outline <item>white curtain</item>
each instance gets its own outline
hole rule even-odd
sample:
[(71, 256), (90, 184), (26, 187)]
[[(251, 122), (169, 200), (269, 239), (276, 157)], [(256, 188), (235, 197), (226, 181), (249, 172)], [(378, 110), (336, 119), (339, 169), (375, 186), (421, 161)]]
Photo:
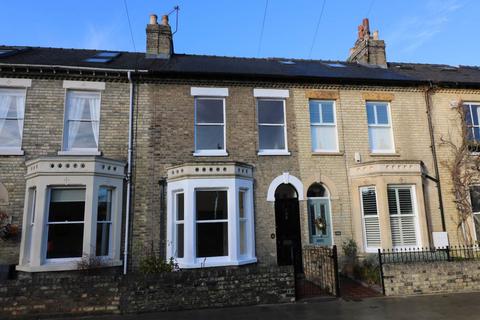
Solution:
[(98, 148), (99, 127), (100, 107), (100, 103), (99, 99), (95, 98), (87, 98), (88, 103), (90, 107), (90, 114), (92, 130), (93, 132), (96, 145)]
[(9, 109), (11, 102), (11, 96), (1, 94), (0, 97), (0, 133), (2, 132), (6, 119), (5, 119), (9, 110)]
[(25, 103), (25, 97), (23, 96), (15, 96), (16, 104), (16, 114), (18, 121), (18, 126), (20, 141), (19, 141), (21, 144), (21, 141), (23, 134), (24, 109)]
[(85, 105), (85, 99), (71, 94), (69, 101), (68, 116), (69, 121), (68, 122), (69, 127), (68, 136), (68, 149), (72, 148), (73, 145), (77, 137), (81, 122), (79, 121), (82, 117)]

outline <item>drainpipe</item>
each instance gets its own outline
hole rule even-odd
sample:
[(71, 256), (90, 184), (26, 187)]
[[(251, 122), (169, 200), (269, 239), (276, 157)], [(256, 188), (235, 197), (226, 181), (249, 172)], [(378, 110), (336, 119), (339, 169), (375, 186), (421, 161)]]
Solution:
[(446, 228), (444, 212), (443, 201), (439, 172), (438, 163), (433, 125), (431, 114), (431, 96), (430, 94), (434, 89), (432, 82), (430, 80), (428, 89), (425, 90), (426, 111), (427, 115), (429, 131), (431, 143), (431, 149), (433, 157), (433, 161), (435, 174), (435, 178), (428, 176), (426, 177), (433, 181), (437, 184), (438, 197), (439, 201), (439, 206), (441, 218), (442, 226), (442, 231), (445, 232)]
[(128, 149), (127, 172), (127, 188), (126, 192), (127, 196), (126, 203), (126, 216), (125, 229), (124, 252), (124, 258), (123, 273), (127, 274), (128, 257), (129, 235), (130, 218), (131, 202), (131, 189), (132, 167), (132, 152), (133, 154), (132, 146), (133, 124), (133, 106), (134, 101), (133, 97), (134, 91), (134, 85), (131, 76), (131, 71), (128, 71), (127, 74), (130, 85), (130, 91), (129, 114), (129, 118), (128, 141)]

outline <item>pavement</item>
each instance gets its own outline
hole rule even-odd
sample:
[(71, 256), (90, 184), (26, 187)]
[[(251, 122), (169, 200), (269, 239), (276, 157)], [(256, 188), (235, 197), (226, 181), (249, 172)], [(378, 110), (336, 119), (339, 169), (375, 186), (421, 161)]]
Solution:
[(366, 320), (378, 320), (382, 319), (395, 320), (420, 320), (431, 319), (438, 320), (449, 319), (476, 320), (480, 319), (480, 293), (464, 293), (462, 294), (436, 295), (429, 295), (409, 297), (382, 297), (368, 298), (356, 301), (340, 299), (330, 299), (302, 301), (290, 304), (224, 308), (140, 314), (106, 316), (82, 317), (76, 319), (113, 320), (127, 320), (140, 319), (151, 320), (155, 319), (168, 320), (200, 320), (204, 319), (213, 320), (261, 319), (276, 320), (290, 319), (301, 320), (326, 319), (341, 320), (345, 319)]

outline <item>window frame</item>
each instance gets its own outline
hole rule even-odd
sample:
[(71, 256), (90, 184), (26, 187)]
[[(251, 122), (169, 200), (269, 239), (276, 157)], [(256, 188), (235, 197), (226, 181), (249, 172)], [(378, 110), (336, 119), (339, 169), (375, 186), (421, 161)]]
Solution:
[[(102, 259), (108, 259), (112, 257), (112, 249), (113, 239), (114, 233), (113, 235), (114, 215), (114, 207), (116, 202), (115, 198), (117, 194), (115, 187), (107, 185), (99, 185), (97, 192), (97, 208), (95, 222), (95, 239), (94, 237), (95, 245), (95, 257)], [(110, 220), (106, 220), (98, 221), (98, 196), (101, 188), (104, 188), (111, 192), (110, 211), (111, 209), (110, 216)], [(97, 242), (98, 224), (108, 224), (109, 230), (109, 234), (108, 255), (100, 255), (100, 256), (96, 254), (97, 250)]]
[[(179, 259), (183, 259), (185, 255), (185, 192), (182, 188), (181, 190), (177, 190), (173, 191), (173, 211), (174, 209), (173, 216), (174, 223), (172, 245), (173, 243), (173, 257)], [(179, 249), (178, 240), (178, 225), (183, 225), (183, 253), (181, 257), (178, 256), (178, 247)], [(184, 200), (183, 209), (184, 209), (183, 216), (183, 220), (178, 220), (178, 195), (183, 193), (183, 202)]]
[[(287, 122), (286, 105), (286, 98), (264, 97), (256, 97), (256, 109), (257, 121), (258, 143), (258, 152), (257, 154), (261, 156), (266, 155), (290, 155), (288, 148)], [(281, 101), (283, 105), (283, 117), (284, 119), (283, 124), (260, 123), (259, 116), (259, 101)], [(283, 126), (284, 132), (284, 149), (261, 149), (260, 126), (276, 126), (278, 127)]]
[[(43, 228), (44, 250), (42, 250), (41, 257), (46, 264), (64, 263), (73, 262), (77, 262), (81, 261), (84, 255), (84, 251), (86, 239), (86, 232), (88, 220), (87, 199), (87, 186), (85, 185), (59, 186), (55, 185), (47, 186), (47, 194), (46, 192), (47, 199), (46, 204), (46, 208), (44, 212), (45, 216), (45, 227)], [(47, 258), (48, 245), (48, 241), (49, 225), (57, 225), (59, 224), (83, 224), (82, 247), (82, 256), (78, 257), (54, 258)], [(84, 221), (69, 221), (55, 222), (51, 223), (49, 220), (52, 190), (58, 190), (68, 190), (83, 189), (85, 193), (84, 206)]]
[[(367, 100), (365, 103), (365, 110), (367, 117), (368, 133), (370, 153), (375, 154), (395, 154), (396, 150), (394, 135), (393, 130), (393, 123), (391, 111), (391, 105), (390, 101), (378, 101)], [(391, 149), (374, 149), (370, 142), (371, 137), (370, 134), (370, 128), (388, 128), (392, 144)], [(384, 104), (386, 105), (387, 115), (388, 121), (388, 125), (382, 124), (376, 124), (378, 123), (372, 124), (368, 123), (368, 104)], [(374, 114), (375, 122), (377, 122), (377, 109), (375, 105)]]
[(398, 192), (396, 194), (397, 214), (393, 215), (396, 217), (401, 216), (405, 217), (406, 216), (411, 216), (414, 220), (416, 243), (415, 245), (408, 245), (394, 246), (393, 241), (391, 229), (391, 222), (390, 225), (390, 235), (392, 239), (392, 248), (397, 249), (401, 249), (418, 248), (422, 242), (421, 237), (419, 221), (418, 212), (418, 206), (416, 196), (416, 189), (414, 184), (388, 184), (387, 187), (387, 198), (388, 216), (390, 221), (391, 217), (388, 198), (388, 191), (390, 188), (397, 189), (397, 190), (402, 188), (405, 189), (407, 188), (410, 189), (410, 195), (412, 203), (412, 209), (413, 213), (408, 215), (398, 213), (399, 206), (398, 208), (399, 201)]
[[(195, 156), (227, 156), (228, 154), (226, 148), (226, 97), (222, 96), (194, 96), (194, 148), (195, 150), (193, 154)], [(197, 103), (198, 99), (205, 100), (222, 100), (223, 106), (223, 123), (197, 123)], [(223, 127), (223, 149), (198, 149), (197, 144), (197, 126), (219, 126), (222, 125)]]
[[(311, 146), (311, 151), (314, 153), (338, 153), (339, 151), (338, 127), (337, 125), (336, 104), (336, 100), (314, 99), (309, 99), (309, 110), (310, 124)], [(335, 149), (314, 149), (313, 143), (313, 139), (312, 128), (314, 127), (333, 127), (335, 131)], [(322, 123), (316, 123), (312, 122), (310, 110), (310, 102), (320, 102), (320, 106), (322, 102), (332, 102), (333, 114), (333, 118), (334, 122), (332, 124), (328, 123), (320, 122)], [(322, 114), (320, 109), (320, 115)]]
[[(100, 133), (102, 106), (102, 91), (98, 90), (85, 90), (73, 88), (66, 88), (64, 96), (64, 103), (63, 126), (61, 150), (57, 153), (60, 155), (100, 155)], [(75, 93), (96, 95), (98, 97), (99, 105), (98, 133), (98, 142), (96, 148), (68, 148), (69, 121), (73, 121), (86, 122), (90, 123), (94, 121), (90, 120), (91, 121), (83, 120), (69, 120), (69, 95), (72, 94), (77, 94)]]
[[(229, 227), (230, 221), (229, 223), (231, 213), (229, 211), (230, 207), (229, 198), (229, 189), (220, 187), (220, 188), (208, 188), (202, 187), (204, 188), (194, 188), (194, 195), (193, 199), (196, 204), (197, 198), (197, 192), (220, 191), (226, 191), (227, 211), (227, 219), (217, 219), (201, 220), (197, 219), (198, 211), (195, 205), (195, 211), (193, 215), (195, 226), (195, 233), (197, 236), (195, 240), (195, 258), (198, 259), (224, 258), (229, 256), (228, 252), (229, 246), (229, 231), (230, 225)], [(198, 224), (214, 224), (217, 223), (227, 223), (227, 255), (219, 256), (215, 256), (207, 257), (199, 256), (197, 252), (198, 244)]]
[(476, 212), (473, 211), (473, 207), (471, 193), (471, 188), (476, 187), (480, 188), (480, 184), (476, 183), (475, 183), (469, 186), (469, 198), (470, 204), (472, 208), (472, 222), (473, 232), (475, 240), (478, 243), (480, 240), (477, 236), (475, 224), (475, 215), (479, 215), (480, 217), (480, 211)]
[(23, 118), (12, 118), (6, 117), (1, 119), (10, 120), (14, 120), (21, 121), (20, 130), (20, 147), (12, 147), (0, 146), (0, 155), (23, 155), (24, 153), (22, 148), (23, 144), (24, 123), (25, 121), (26, 102), (27, 94), (27, 87), (22, 88), (16, 87), (6, 87), (0, 86), (0, 96), (4, 92), (6, 92), (6, 95), (18, 95), (18, 92), (23, 98)]
[[(462, 105), (464, 107), (468, 106), (470, 115), (471, 124), (466, 123), (467, 129), (472, 131), (473, 132), (472, 136), (475, 138), (469, 142), (476, 144), (480, 144), (480, 136), (476, 138), (475, 135), (475, 128), (478, 128), (480, 132), (480, 116), (479, 111), (475, 112), (477, 113), (477, 125), (474, 124), (473, 112), (472, 111), (472, 106), (476, 106), (478, 111), (479, 109), (480, 111), (480, 102), (473, 102), (469, 101), (471, 102), (463, 102)], [(462, 119), (462, 121), (466, 122), (466, 119)], [(478, 153), (480, 152), (476, 151), (472, 153)]]
[[(379, 208), (379, 202), (377, 188), (375, 185), (370, 185), (364, 186), (359, 187), (360, 204), (363, 236), (362, 236), (364, 243), (364, 248), (366, 253), (376, 253), (382, 246), (382, 229)], [(377, 211), (376, 216), (378, 220), (379, 231), (380, 243), (380, 247), (372, 247), (368, 246), (365, 220), (364, 207), (364, 203), (362, 193), (363, 190), (367, 190), (372, 188), (375, 192), (376, 207)], [(372, 217), (373, 215), (369, 216)]]

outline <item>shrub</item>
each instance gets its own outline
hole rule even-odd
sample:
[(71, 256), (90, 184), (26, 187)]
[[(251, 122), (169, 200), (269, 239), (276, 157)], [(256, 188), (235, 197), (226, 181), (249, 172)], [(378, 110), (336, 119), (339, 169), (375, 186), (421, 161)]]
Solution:
[(18, 239), (20, 234), (20, 230), (19, 226), (11, 223), (11, 217), (10, 217), (4, 212), (0, 211), (0, 239), (5, 240), (3, 241), (10, 240), (16, 240)]
[(146, 274), (156, 274), (161, 273), (178, 271), (179, 269), (178, 265), (172, 256), (168, 261), (156, 255), (152, 254), (145, 257), (140, 261), (140, 272)]

